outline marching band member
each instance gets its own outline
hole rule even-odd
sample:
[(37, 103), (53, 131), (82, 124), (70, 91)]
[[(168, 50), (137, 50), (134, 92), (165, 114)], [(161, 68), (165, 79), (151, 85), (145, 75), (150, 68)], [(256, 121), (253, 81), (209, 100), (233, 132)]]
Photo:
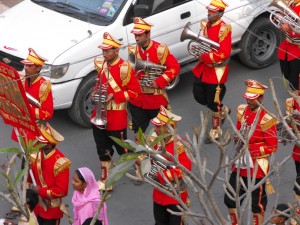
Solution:
[[(104, 38), (103, 43), (99, 47), (103, 52), (104, 59), (95, 58), (95, 64), (99, 73), (92, 97), (97, 104), (103, 104), (103, 106), (107, 113), (106, 118), (101, 118), (108, 123), (101, 130), (98, 125), (92, 122), (93, 134), (101, 166), (101, 178), (99, 181), (100, 189), (104, 190), (107, 189), (111, 191), (112, 187), (105, 188), (105, 182), (109, 172), (111, 164), (111, 159), (114, 153), (113, 147), (114, 145), (119, 155), (124, 154), (125, 150), (113, 141), (110, 137), (111, 136), (121, 139), (127, 139), (127, 109), (126, 111), (127, 102), (136, 98), (140, 92), (140, 86), (136, 77), (135, 77), (133, 69), (129, 62), (125, 61), (119, 57), (119, 48), (121, 47), (122, 43), (112, 37), (109, 33), (105, 32), (103, 38)], [(91, 122), (93, 118), (97, 119), (97, 111), (97, 105), (92, 113)], [(100, 103), (103, 97), (105, 102)], [(103, 90), (106, 93), (102, 95)]]
[(220, 46), (217, 50), (213, 49), (208, 53), (199, 54), (198, 59), (199, 61), (192, 71), (195, 76), (193, 87), (193, 94), (195, 99), (199, 104), (207, 106), (211, 110), (213, 111), (212, 120), (212, 128), (209, 132), (208, 136), (205, 141), (206, 144), (212, 143), (211, 139), (217, 139), (221, 133), (221, 129), (220, 127), (225, 118), (225, 112), (230, 113), (230, 109), (221, 103), (226, 92), (226, 88), (225, 84), (227, 80), (229, 67), (228, 64), (230, 58), (231, 48), (231, 26), (223, 21), (221, 19), (227, 6), (228, 5), (221, 0), (212, 0), (209, 6), (207, 6), (208, 14), (208, 19), (204, 19), (200, 23), (202, 35), (211, 40), (219, 44)]
[[(167, 209), (171, 209), (173, 211), (178, 212), (179, 210), (176, 205), (180, 204), (179, 202), (157, 189), (153, 189), (153, 198), (154, 204), (153, 208), (154, 212), (154, 217), (157, 225), (179, 225), (183, 224), (183, 218), (180, 216), (174, 215), (167, 211)], [(164, 134), (169, 133), (167, 122), (173, 127), (175, 127), (177, 122), (181, 120), (181, 117), (174, 114), (167, 110), (165, 107), (161, 106), (160, 110), (156, 117), (151, 120), (151, 122), (154, 126), (154, 130), (157, 136)], [(178, 140), (174, 143), (174, 136), (170, 135), (164, 139), (165, 148), (168, 153), (174, 155), (175, 147), (177, 150), (179, 163), (191, 171), (192, 167), (192, 164), (185, 151), (186, 147)], [(182, 172), (178, 167), (175, 168), (170, 168), (166, 170), (162, 171), (166, 178), (172, 183), (175, 179), (175, 175), (178, 179), (180, 183)], [(180, 192), (180, 196), (182, 200), (185, 204), (189, 205), (188, 191), (185, 186)], [(157, 180), (161, 183), (166, 183), (162, 175), (158, 173), (157, 176)], [(164, 157), (168, 160), (172, 160), (166, 156)]]
[[(250, 168), (250, 175), (251, 179), (255, 178), (255, 184), (259, 183), (265, 176), (269, 170), (268, 157), (277, 150), (277, 132), (276, 128), (277, 120), (260, 107), (257, 102), (262, 103), (264, 93), (267, 86), (261, 84), (257, 81), (253, 80), (246, 80), (245, 84), (247, 88), (243, 96), (246, 100), (247, 104), (239, 105), (237, 109), (237, 122), (236, 127), (241, 133), (245, 132), (248, 133), (257, 120), (257, 124), (251, 137), (248, 137), (248, 151), (250, 154), (249, 161), (254, 162), (249, 164)], [(267, 197), (265, 188), (266, 184), (264, 183), (256, 189), (252, 191), (252, 201), (253, 223), (255, 225), (259, 225), (263, 223), (267, 202)], [(241, 165), (234, 164), (233, 167), (229, 182), (233, 189), (237, 190), (236, 186), (238, 177), (242, 178), (247, 187), (247, 164)], [(237, 225), (238, 218), (237, 217), (236, 202), (225, 194), (224, 201), (229, 210), (231, 219), (233, 225)], [(267, 191), (273, 190), (271, 184), (267, 180)], [(244, 194), (246, 190), (245, 191), (241, 185), (241, 189), (237, 195), (240, 196)], [(227, 194), (232, 192), (227, 187)], [(257, 163), (257, 171), (253, 171)], [(234, 136), (235, 140), (238, 141), (237, 135)], [(243, 199), (239, 199), (242, 205)], [(241, 130), (242, 126), (245, 130)], [(246, 151), (245, 156), (248, 155)]]
[[(52, 118), (54, 109), (53, 104), (53, 99), (51, 87), (51, 82), (42, 77), (40, 73), (42, 67), (47, 60), (39, 55), (31, 48), (29, 48), (29, 53), (26, 59), (21, 61), (22, 64), (24, 64), (25, 75), (24, 86), (25, 91), (35, 98), (40, 103), (41, 107), (37, 107), (35, 104), (30, 104), (30, 107), (34, 116), (35, 116), (36, 120), (44, 120), (42, 121), (48, 120)], [(25, 140), (30, 140), (35, 139), (35, 136), (29, 132), (22, 129), (18, 129), (20, 135), (24, 136)], [(13, 141), (18, 141), (17, 136), (13, 130), (12, 137)]]
[[(68, 193), (70, 170), (71, 163), (69, 159), (65, 157), (63, 153), (55, 147), (60, 142), (65, 138), (47, 123), (45, 127), (41, 124), (40, 131), (41, 135), (37, 138), (40, 144), (41, 143), (45, 145), (35, 153), (31, 155), (30, 169), (31, 169), (36, 183), (36, 187), (34, 184), (31, 188), (37, 191), (42, 200), (43, 204), (41, 202), (35, 207), (34, 212), (37, 217), (39, 225), (56, 225), (60, 223), (60, 220), (63, 216), (63, 212), (60, 208), (62, 204), (62, 198), (68, 195)], [(33, 184), (33, 180), (28, 175), (28, 183)]]
[(130, 32), (134, 34), (137, 45), (129, 47), (129, 52), (133, 52), (135, 54), (136, 60), (139, 60), (165, 66), (166, 68), (161, 75), (154, 79), (150, 85), (148, 86), (143, 85), (143, 77), (149, 77), (151, 76), (142, 71), (137, 74), (142, 90), (137, 99), (130, 100), (129, 107), (132, 118), (132, 128), (136, 136), (138, 130), (140, 127), (144, 133), (149, 125), (151, 119), (155, 117), (158, 113), (161, 105), (167, 107), (169, 103), (168, 97), (165, 88), (179, 74), (180, 66), (177, 60), (170, 52), (168, 46), (162, 44), (150, 39), (151, 25), (141, 18), (137, 17), (134, 20), (134, 27)]
[[(281, 43), (278, 48), (278, 57), (280, 61), (280, 65), (282, 74), (283, 74), (285, 79), (287, 79), (292, 90), (299, 90), (299, 80), (300, 66), (299, 62), (300, 52), (299, 46), (300, 34), (293, 31), (290, 25), (286, 22), (282, 22), (282, 25), (280, 29), (285, 35), (285, 39)], [(290, 6), (293, 11), (300, 17), (300, 0), (288, 1), (291, 2)]]

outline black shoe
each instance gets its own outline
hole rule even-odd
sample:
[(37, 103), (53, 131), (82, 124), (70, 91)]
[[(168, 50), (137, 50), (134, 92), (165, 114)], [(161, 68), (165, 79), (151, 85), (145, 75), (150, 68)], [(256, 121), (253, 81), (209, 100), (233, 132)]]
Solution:
[(139, 186), (143, 184), (143, 181), (139, 180), (133, 180), (134, 185)]
[(21, 212), (19, 211), (15, 211), (11, 210), (11, 211), (5, 214), (5, 218), (8, 219), (14, 219), (22, 217), (21, 216)]
[(209, 144), (213, 143), (211, 139), (207, 136), (205, 140), (204, 141), (205, 144)]

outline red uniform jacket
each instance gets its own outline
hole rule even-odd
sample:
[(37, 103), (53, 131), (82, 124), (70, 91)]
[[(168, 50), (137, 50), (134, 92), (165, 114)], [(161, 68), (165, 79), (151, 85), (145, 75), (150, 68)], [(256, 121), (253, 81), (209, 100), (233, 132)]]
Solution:
[[(156, 189), (154, 189), (153, 194), (153, 201), (158, 204), (162, 205), (179, 204), (176, 200)], [(185, 167), (189, 170), (191, 171), (192, 167), (192, 164), (185, 151), (185, 146), (177, 140), (178, 161)], [(173, 169), (164, 170), (163, 172), (165, 176), (170, 182), (175, 181), (175, 173), (177, 177), (180, 180), (182, 172), (179, 168), (175, 168)], [(166, 151), (171, 154), (174, 155), (174, 140), (172, 137), (168, 143), (166, 143)], [(180, 194), (182, 201), (186, 203), (188, 198), (188, 193), (186, 189), (186, 188), (182, 190), (181, 190)], [(160, 183), (165, 183), (164, 179), (158, 172), (158, 178)], [(171, 160), (166, 157), (167, 159), (171, 161)]]
[[(263, 178), (269, 170), (268, 160), (268, 156), (277, 150), (278, 141), (276, 128), (277, 120), (262, 109), (259, 116), (257, 125), (255, 130), (253, 134), (249, 140), (248, 147), (253, 163), (254, 167), (250, 169), (251, 178), (253, 175), (253, 171), (257, 162), (258, 164), (258, 170), (255, 178)], [(237, 118), (237, 122), (236, 127), (239, 131), (243, 123), (251, 126), (254, 122), (256, 116), (259, 110), (252, 112), (246, 104), (241, 104), (243, 105), (238, 106)], [(240, 175), (247, 178), (247, 169), (242, 169), (241, 167), (240, 171)], [(261, 166), (261, 161), (264, 161), (264, 167)], [(237, 168), (233, 167), (234, 171), (237, 172)]]
[[(36, 99), (38, 100), (41, 105), (40, 109), (31, 103), (30, 105), (33, 115), (35, 115), (36, 120), (48, 120), (52, 118), (54, 110), (53, 103), (53, 99), (51, 87), (51, 84), (49, 80), (47, 80), (41, 76), (38, 76), (36, 80), (31, 84), (29, 86), (27, 78), (26, 80), (25, 78), (25, 91), (31, 95)], [(28, 140), (32, 140), (36, 138), (33, 134), (27, 131), (21, 130), (19, 128), (19, 135), (23, 134), (24, 136), (26, 135)], [(12, 134), (12, 138), (14, 141), (18, 141), (15, 133), (13, 130)]]
[[(293, 113), (294, 110), (296, 110), (300, 111), (300, 107), (294, 98), (288, 98), (286, 101), (286, 113), (289, 114)], [(300, 162), (300, 147), (299, 147), (296, 145), (294, 145), (292, 156), (295, 161)], [(300, 129), (299, 125), (298, 128), (299, 129)], [(298, 121), (300, 120), (298, 119), (297, 119)]]
[(213, 50), (210, 52), (201, 54), (201, 58), (203, 62), (199, 62), (193, 69), (192, 71), (196, 77), (200, 78), (202, 82), (210, 84), (222, 84), (227, 81), (228, 73), (228, 62), (225, 66), (215, 65), (222, 63), (230, 58), (231, 50), (231, 26), (220, 20), (211, 25), (206, 19), (200, 22), (203, 32), (203, 36), (215, 42), (220, 44), (219, 50)]
[[(291, 41), (287, 36), (281, 43), (279, 46), (278, 51), (278, 58), (281, 60), (286, 60), (288, 61), (293, 60), (300, 57), (300, 53), (299, 44), (295, 44), (291, 42)], [(293, 9), (296, 14), (300, 16), (300, 3), (298, 3), (295, 5), (292, 4), (291, 8)], [(290, 37), (293, 38), (300, 39), (300, 34), (297, 34), (291, 30), (288, 32)]]
[[(63, 214), (59, 207), (62, 201), (62, 197), (66, 197), (68, 193), (69, 179), (70, 174), (69, 169), (72, 163), (59, 150), (55, 148), (49, 154), (45, 156), (42, 149), (36, 153), (32, 154), (31, 159), (31, 163), (30, 168), (31, 168), (37, 185), (39, 186), (38, 193), (41, 197), (47, 207), (46, 211), (39, 203), (34, 210), (35, 214), (45, 219), (55, 219), (62, 218)], [(31, 177), (28, 175), (28, 182), (32, 183)]]
[[(134, 51), (136, 58), (144, 61), (148, 61), (159, 65), (163, 65), (167, 67), (163, 74), (154, 80), (157, 85), (158, 85), (159, 89), (155, 89), (148, 87), (142, 87), (142, 92), (137, 98), (129, 102), (138, 107), (145, 109), (158, 109), (161, 105), (166, 106), (169, 102), (166, 91), (163, 89), (179, 74), (180, 66), (177, 60), (170, 52), (167, 46), (152, 40), (149, 45), (145, 51), (139, 46), (134, 47), (130, 47), (129, 51)], [(138, 75), (139, 81), (145, 73), (141, 71)]]
[[(136, 98), (141, 91), (141, 89), (137, 79), (134, 74), (134, 71), (130, 63), (119, 58), (111, 65), (104, 61), (97, 63), (98, 76), (98, 80), (94, 90), (95, 92), (100, 82), (102, 76), (102, 85), (107, 83), (108, 89), (107, 94), (113, 93), (113, 98), (107, 105), (107, 124), (106, 129), (111, 131), (123, 129), (127, 127), (127, 109), (126, 111), (127, 102)], [(95, 109), (92, 114), (92, 118), (97, 114)], [(107, 79), (108, 76), (109, 82)]]

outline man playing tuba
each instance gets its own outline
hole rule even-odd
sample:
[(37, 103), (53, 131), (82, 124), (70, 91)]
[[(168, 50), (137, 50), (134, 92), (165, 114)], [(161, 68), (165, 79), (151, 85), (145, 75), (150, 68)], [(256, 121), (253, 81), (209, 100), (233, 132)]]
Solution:
[[(99, 73), (92, 97), (96, 105), (91, 117), (94, 139), (96, 143), (97, 152), (100, 160), (101, 170), (100, 189), (112, 189), (105, 187), (105, 183), (111, 164), (111, 159), (114, 153), (113, 147), (114, 145), (119, 155), (126, 153), (125, 150), (114, 142), (110, 137), (111, 136), (121, 139), (127, 139), (127, 116), (126, 103), (130, 100), (136, 99), (141, 90), (137, 78), (135, 77), (133, 69), (129, 62), (125, 61), (119, 57), (119, 48), (121, 47), (122, 43), (115, 39), (108, 33), (106, 32), (103, 37), (104, 38), (103, 43), (99, 47), (103, 52), (104, 59), (95, 58), (95, 64)], [(105, 113), (97, 111), (98, 110), (104, 110)], [(99, 120), (101, 123), (101, 128), (98, 122)]]
[(198, 59), (199, 61), (192, 71), (196, 77), (193, 84), (193, 94), (196, 101), (202, 105), (206, 106), (213, 111), (212, 120), (212, 127), (205, 141), (208, 144), (212, 142), (211, 139), (217, 139), (221, 133), (221, 129), (220, 126), (225, 118), (225, 112), (230, 113), (229, 107), (223, 106), (222, 101), (226, 91), (225, 82), (227, 81), (228, 71), (228, 63), (231, 51), (231, 26), (222, 21), (221, 18), (227, 5), (221, 0), (212, 0), (209, 6), (207, 6), (208, 12), (208, 19), (204, 19), (200, 23), (202, 35), (210, 40), (220, 44), (219, 49), (212, 49), (211, 52), (199, 54)]

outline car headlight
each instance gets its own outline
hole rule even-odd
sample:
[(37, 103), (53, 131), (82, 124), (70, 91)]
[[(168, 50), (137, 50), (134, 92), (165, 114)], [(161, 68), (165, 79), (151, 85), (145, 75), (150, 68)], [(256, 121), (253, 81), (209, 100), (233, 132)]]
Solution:
[(68, 64), (58, 65), (56, 65), (44, 64), (40, 72), (42, 76), (50, 77), (50, 78), (54, 79), (58, 79), (65, 75), (69, 67), (69, 62)]

